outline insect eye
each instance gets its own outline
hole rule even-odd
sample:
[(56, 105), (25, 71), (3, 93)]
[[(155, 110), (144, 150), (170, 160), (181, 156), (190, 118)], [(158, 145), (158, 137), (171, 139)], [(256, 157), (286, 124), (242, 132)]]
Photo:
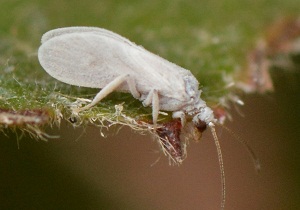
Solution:
[(198, 88), (198, 83), (193, 77), (189, 76), (185, 76), (184, 78), (186, 90), (186, 93), (193, 99), (194, 99), (196, 94), (197, 94)]

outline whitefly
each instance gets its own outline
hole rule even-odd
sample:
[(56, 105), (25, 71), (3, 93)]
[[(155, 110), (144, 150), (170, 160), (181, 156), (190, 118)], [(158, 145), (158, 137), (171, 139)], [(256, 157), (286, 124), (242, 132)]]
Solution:
[(218, 153), (221, 172), (222, 190), (222, 200), (221, 207), (223, 210), (225, 203), (225, 180), (221, 150), (214, 127), (217, 122), (212, 111), (200, 97), (199, 83), (190, 71), (183, 68), (160, 57), (131, 42), (127, 39), (115, 33), (104, 29), (92, 27), (70, 27), (52, 30), (44, 34), (42, 38), (42, 44), (38, 52), (38, 57), (41, 65), (51, 76), (65, 83), (78, 86), (97, 88), (102, 88), (90, 104), (75, 110), (77, 112), (88, 109), (96, 104), (109, 94), (114, 91), (130, 92), (134, 98), (138, 99), (142, 102), (144, 106), (152, 106), (152, 114), (154, 129), (156, 128), (157, 121), (160, 110), (169, 111), (173, 112), (173, 118), (180, 118), (183, 126), (185, 122), (186, 116), (192, 116), (194, 124), (199, 124), (203, 121), (210, 128), (214, 138)]

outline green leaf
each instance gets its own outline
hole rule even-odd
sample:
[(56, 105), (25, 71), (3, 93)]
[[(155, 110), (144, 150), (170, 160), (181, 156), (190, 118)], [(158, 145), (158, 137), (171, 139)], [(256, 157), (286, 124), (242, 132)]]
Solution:
[[(201, 97), (213, 108), (218, 107), (224, 108), (236, 93), (236, 89), (227, 87), (232, 80), (236, 82), (246, 75), (245, 66), (247, 54), (267, 26), (279, 16), (291, 15), (299, 12), (297, 2), (293, 0), (279, 1), (249, 1), (232, 0), (216, 1), (161, 1), (157, 0), (149, 1), (99, 1), (95, 0), (77, 1), (64, 1), (56, 0), (48, 1), (38, 0), (19, 1), (3, 0), (0, 9), (0, 19), (1, 25), (0, 42), (0, 123), (3, 129), (9, 128), (17, 128), (34, 134), (41, 138), (45, 137), (45, 133), (41, 132), (42, 126), (46, 125), (59, 124), (62, 119), (68, 120), (75, 126), (91, 123), (104, 126), (111, 124), (125, 124), (139, 130), (148, 130), (148, 124), (151, 120), (151, 108), (143, 106), (129, 94), (119, 93), (113, 93), (96, 106), (75, 116), (72, 112), (72, 107), (79, 106), (86, 104), (86, 99), (92, 99), (99, 90), (88, 88), (81, 88), (62, 83), (50, 77), (38, 63), (37, 52), (42, 34), (51, 29), (70, 26), (93, 26), (106, 28), (122, 35), (151, 51), (187, 69), (191, 70), (198, 79), (203, 93)], [(161, 115), (159, 121), (167, 121), (172, 117)]]

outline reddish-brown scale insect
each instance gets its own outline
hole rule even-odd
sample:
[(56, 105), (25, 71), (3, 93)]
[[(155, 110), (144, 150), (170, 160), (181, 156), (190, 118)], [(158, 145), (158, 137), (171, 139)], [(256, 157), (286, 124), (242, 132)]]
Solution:
[(15, 111), (15, 110), (4, 109), (0, 109), (0, 124), (11, 125), (20, 125), (27, 124), (36, 125), (40, 125), (45, 123), (49, 121), (49, 115), (48, 111), (39, 109), (27, 110), (19, 110)]
[(163, 146), (166, 151), (172, 158), (176, 163), (181, 163), (183, 160), (185, 155), (182, 147), (182, 143), (180, 137), (182, 125), (179, 119), (175, 119), (171, 121), (166, 123), (165, 123), (156, 130), (156, 131), (160, 138), (160, 140)]

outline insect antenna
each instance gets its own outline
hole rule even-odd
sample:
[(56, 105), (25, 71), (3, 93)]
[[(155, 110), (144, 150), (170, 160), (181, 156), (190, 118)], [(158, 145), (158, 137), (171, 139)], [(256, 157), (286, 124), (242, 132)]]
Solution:
[(243, 139), (238, 135), (231, 130), (229, 128), (222, 124), (219, 125), (221, 126), (230, 134), (237, 140), (244, 145), (254, 164), (255, 170), (258, 172), (260, 172), (261, 168), (261, 165), (259, 160), (253, 150), (248, 143), (248, 142)]
[(214, 141), (217, 149), (219, 165), (221, 174), (221, 181), (222, 189), (221, 206), (221, 210), (224, 210), (225, 206), (225, 176), (224, 165), (223, 160), (222, 153), (219, 141), (216, 133), (215, 126), (211, 121), (208, 125), (210, 129), (213, 136)]

